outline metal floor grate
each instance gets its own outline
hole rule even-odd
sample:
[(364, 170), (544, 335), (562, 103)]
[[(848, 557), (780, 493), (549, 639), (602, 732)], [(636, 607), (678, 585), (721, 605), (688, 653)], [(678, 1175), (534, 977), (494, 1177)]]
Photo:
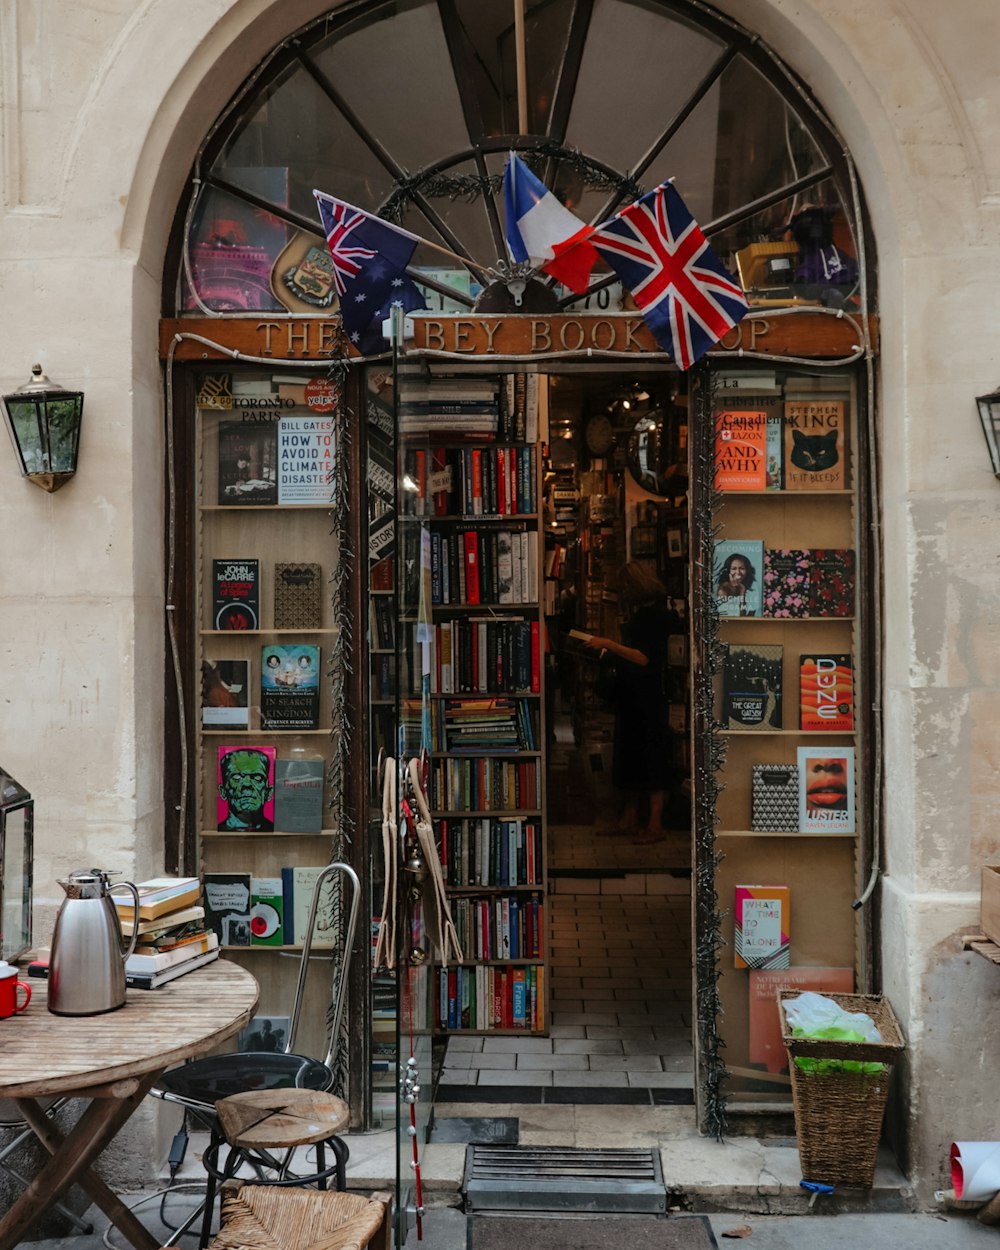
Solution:
[(658, 1150), (646, 1148), (619, 1149), (473, 1145), (467, 1149), (464, 1187), (467, 1211), (560, 1211), (660, 1213), (666, 1211), (666, 1197)]

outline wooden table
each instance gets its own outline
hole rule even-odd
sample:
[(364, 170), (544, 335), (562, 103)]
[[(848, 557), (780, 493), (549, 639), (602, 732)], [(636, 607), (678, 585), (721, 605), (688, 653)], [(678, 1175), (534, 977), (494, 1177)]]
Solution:
[[(88, 1017), (60, 1017), (47, 1012), (45, 980), (32, 981), (32, 999), (25, 1012), (0, 1022), (0, 1098), (11, 1098), (51, 1156), (0, 1222), (0, 1250), (11, 1250), (69, 1186), (78, 1182), (136, 1250), (155, 1250), (159, 1243), (90, 1167), (124, 1125), (165, 1070), (189, 1058), (206, 1053), (244, 1027), (252, 1017), (258, 1002), (258, 986), (252, 975), (229, 961), (219, 960), (152, 991), (128, 989), (126, 1006), (114, 1012)], [(46, 1117), (41, 1100), (60, 1095), (89, 1100), (89, 1105), (66, 1136)]]

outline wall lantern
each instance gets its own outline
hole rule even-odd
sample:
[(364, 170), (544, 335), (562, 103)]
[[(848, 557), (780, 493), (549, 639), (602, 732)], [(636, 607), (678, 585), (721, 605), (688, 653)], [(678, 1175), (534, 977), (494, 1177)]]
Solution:
[(1000, 479), (1000, 390), (976, 399), (988, 447), (994, 473)]
[(0, 767), (0, 927), (0, 958), (11, 962), (24, 954), (32, 945), (33, 812), (33, 800), (29, 792)]
[(84, 393), (68, 391), (51, 382), (44, 374), (39, 364), (32, 366), (32, 379), (12, 394), (4, 395), (0, 400), (5, 421), (24, 476), (48, 492), (55, 492), (76, 473)]

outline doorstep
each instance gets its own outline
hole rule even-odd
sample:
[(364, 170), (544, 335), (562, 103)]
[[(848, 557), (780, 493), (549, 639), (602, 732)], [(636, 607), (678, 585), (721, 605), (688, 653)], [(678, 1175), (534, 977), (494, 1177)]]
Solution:
[[(519, 1144), (585, 1147), (657, 1146), (669, 1209), (699, 1212), (744, 1212), (749, 1214), (796, 1215), (809, 1213), (810, 1196), (798, 1185), (802, 1175), (793, 1139), (736, 1137), (720, 1142), (696, 1134), (693, 1107), (607, 1108), (580, 1105), (545, 1108), (534, 1104), (473, 1104), (435, 1105), (435, 1124), (446, 1118), (501, 1117), (519, 1120)], [(871, 1212), (902, 1213), (920, 1210), (912, 1189), (885, 1147), (880, 1152), (872, 1189), (840, 1188), (831, 1196), (820, 1196), (811, 1210), (816, 1214)], [(396, 1135), (393, 1128), (345, 1135), (350, 1152), (347, 1173), (350, 1190), (394, 1189), (396, 1172)], [(459, 1142), (426, 1143), (421, 1151), (421, 1178), (427, 1207), (461, 1206), (467, 1144)], [(204, 1175), (200, 1160), (209, 1135), (192, 1132), (186, 1158), (176, 1180), (198, 1180)]]

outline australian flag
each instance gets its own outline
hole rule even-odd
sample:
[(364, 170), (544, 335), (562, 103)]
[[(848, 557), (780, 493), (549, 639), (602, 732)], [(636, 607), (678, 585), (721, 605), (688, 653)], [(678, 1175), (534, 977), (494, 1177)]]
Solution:
[(685, 371), (743, 318), (750, 309), (740, 285), (731, 278), (671, 182), (656, 188), (598, 227), (589, 240), (611, 264), (633, 296), (657, 342)]
[(390, 317), (393, 305), (408, 311), (425, 308), (425, 300), (405, 271), (420, 240), (418, 236), (319, 191), (314, 192), (333, 264), (333, 276), (345, 330), (352, 345), (362, 356), (383, 353), (389, 345), (382, 333), (382, 323)]

